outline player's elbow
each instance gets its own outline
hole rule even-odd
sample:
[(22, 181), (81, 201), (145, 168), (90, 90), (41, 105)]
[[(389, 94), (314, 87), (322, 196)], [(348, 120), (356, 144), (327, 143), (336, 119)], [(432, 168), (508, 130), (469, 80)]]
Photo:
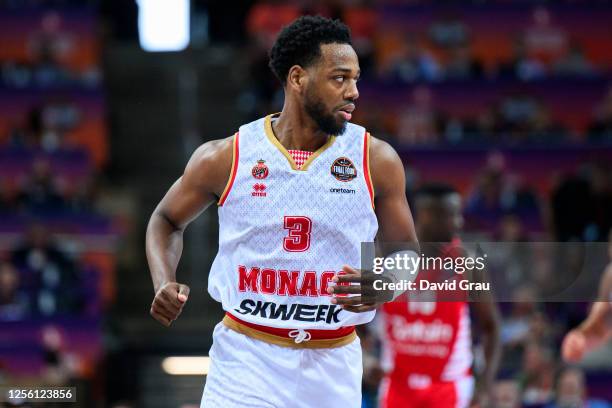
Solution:
[(166, 230), (170, 230), (171, 233), (178, 232), (182, 232), (184, 228), (180, 224), (175, 221), (164, 211), (160, 209), (156, 209), (153, 213), (151, 217), (149, 222), (148, 229), (152, 232), (161, 229)]

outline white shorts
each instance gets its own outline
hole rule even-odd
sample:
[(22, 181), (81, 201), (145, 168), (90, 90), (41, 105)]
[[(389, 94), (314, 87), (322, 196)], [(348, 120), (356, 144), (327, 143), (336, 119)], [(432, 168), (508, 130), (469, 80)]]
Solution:
[(328, 407), (357, 408), (361, 407), (362, 358), (360, 341), (358, 337), (350, 344), (336, 348), (314, 349), (296, 349), (271, 344), (254, 339), (226, 327), (222, 322), (215, 327), (213, 335), (213, 345), (210, 350), (211, 366), (207, 377), (201, 404), (201, 408), (227, 408), (240, 407), (293, 408)]

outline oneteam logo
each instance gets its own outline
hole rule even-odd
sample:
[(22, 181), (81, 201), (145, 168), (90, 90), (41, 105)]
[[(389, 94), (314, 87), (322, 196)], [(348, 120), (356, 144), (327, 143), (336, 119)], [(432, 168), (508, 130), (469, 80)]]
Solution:
[(332, 193), (341, 194), (354, 194), (357, 192), (353, 189), (339, 188), (331, 188), (328, 190)]

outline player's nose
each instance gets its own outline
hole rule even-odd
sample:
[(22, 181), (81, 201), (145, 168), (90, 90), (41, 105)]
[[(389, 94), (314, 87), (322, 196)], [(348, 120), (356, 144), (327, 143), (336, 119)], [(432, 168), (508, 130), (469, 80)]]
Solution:
[(359, 92), (357, 86), (357, 81), (353, 80), (352, 80), (350, 85), (347, 88), (344, 96), (346, 100), (350, 100), (353, 101), (359, 98)]

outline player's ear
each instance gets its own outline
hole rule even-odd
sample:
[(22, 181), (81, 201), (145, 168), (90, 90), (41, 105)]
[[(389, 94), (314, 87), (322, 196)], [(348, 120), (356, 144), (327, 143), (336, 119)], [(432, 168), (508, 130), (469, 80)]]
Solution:
[(301, 94), (305, 88), (308, 79), (307, 77), (307, 73), (300, 65), (295, 65), (290, 68), (287, 78), (287, 86), (295, 91), (296, 93)]

